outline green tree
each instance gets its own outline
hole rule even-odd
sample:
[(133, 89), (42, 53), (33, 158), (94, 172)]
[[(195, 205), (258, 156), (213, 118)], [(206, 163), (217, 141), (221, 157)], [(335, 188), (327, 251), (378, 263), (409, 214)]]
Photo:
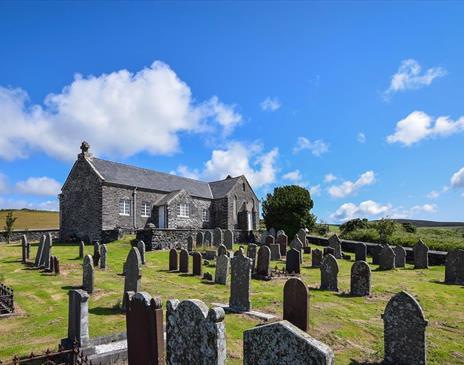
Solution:
[(417, 231), (417, 227), (413, 224), (409, 222), (404, 222), (406, 223), (402, 223), (402, 226), (405, 231), (405, 232), (410, 233), (416, 233)]
[(273, 227), (277, 229), (284, 229), (290, 239), (294, 236), (299, 229), (303, 227), (313, 231), (316, 221), (316, 216), (310, 212), (314, 205), (309, 191), (302, 187), (295, 185), (275, 187), (273, 194), (268, 194), (262, 204), (263, 216), (267, 229)]
[(363, 218), (365, 219), (356, 218), (348, 221), (344, 223), (339, 227), (342, 235), (360, 229), (364, 229), (369, 228), (369, 224), (367, 219)]
[(382, 220), (377, 221), (375, 227), (380, 237), (380, 243), (384, 244), (388, 244), (389, 241), (395, 230), (396, 226), (395, 222), (393, 220), (385, 218), (380, 219)]
[(12, 211), (9, 211), (6, 216), (5, 221), (4, 232), (4, 236), (8, 244), (10, 243), (11, 236), (13, 232), (13, 230), (14, 224), (17, 219), (17, 217), (14, 217)]

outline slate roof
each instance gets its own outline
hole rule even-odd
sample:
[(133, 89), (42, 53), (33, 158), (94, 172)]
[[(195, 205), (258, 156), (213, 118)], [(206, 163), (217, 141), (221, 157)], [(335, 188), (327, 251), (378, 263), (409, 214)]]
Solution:
[(237, 178), (230, 178), (210, 183), (147, 169), (125, 164), (94, 158), (88, 160), (98, 173), (103, 177), (106, 182), (133, 187), (142, 188), (164, 192), (176, 192), (180, 190), (185, 190), (192, 196), (209, 199), (223, 198), (236, 182)]

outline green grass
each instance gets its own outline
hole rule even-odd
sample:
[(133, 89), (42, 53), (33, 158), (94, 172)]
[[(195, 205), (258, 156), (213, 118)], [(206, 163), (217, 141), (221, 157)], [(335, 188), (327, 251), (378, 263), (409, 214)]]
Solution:
[[(444, 267), (433, 267), (428, 270), (414, 270), (409, 265), (404, 269), (387, 272), (376, 271), (373, 265), (373, 296), (369, 298), (351, 298), (338, 293), (319, 291), (320, 270), (309, 268), (310, 255), (305, 255), (305, 262), (301, 277), (310, 288), (310, 334), (335, 349), (337, 364), (347, 364), (366, 361), (380, 361), (383, 353), (383, 324), (380, 316), (391, 296), (401, 290), (407, 290), (419, 299), (429, 323), (427, 334), (429, 364), (464, 364), (464, 312), (461, 307), (464, 300), (464, 287), (441, 284), (444, 277)], [(13, 356), (56, 346), (60, 338), (65, 337), (67, 332), (68, 289), (81, 285), (81, 260), (77, 259), (78, 246), (58, 245), (53, 246), (53, 254), (60, 258), (62, 271), (61, 276), (53, 276), (25, 268), (19, 261), (21, 253), (20, 245), (0, 245), (0, 279), (15, 289), (15, 299), (20, 315), (0, 320), (0, 359), (4, 360)], [(91, 337), (125, 331), (125, 316), (115, 308), (122, 297), (123, 277), (119, 275), (130, 247), (129, 238), (109, 244), (108, 271), (96, 270), (95, 289), (89, 303)], [(226, 286), (205, 284), (199, 278), (167, 272), (168, 251), (147, 252), (147, 263), (142, 269), (142, 290), (162, 298), (164, 305), (167, 299), (174, 298), (180, 299), (197, 298), (209, 305), (213, 302), (228, 302), (230, 288)], [(281, 316), (284, 279), (276, 279), (269, 282), (252, 280), (252, 308)], [(242, 336), (244, 330), (254, 327), (258, 322), (242, 315), (226, 315), (228, 364), (242, 364)], [(345, 292), (349, 290), (349, 273), (352, 262), (340, 260), (339, 288)], [(92, 247), (86, 245), (86, 253), (92, 253)], [(35, 256), (36, 246), (32, 246), (31, 257)], [(214, 273), (214, 268), (205, 267), (204, 270)], [(273, 265), (283, 266), (282, 262), (272, 262)]]
[[(29, 229), (29, 230), (46, 228), (55, 229), (59, 228), (59, 212), (46, 211), (26, 210), (13, 210), (13, 214), (17, 219), (14, 225), (14, 230), (20, 230)], [(3, 230), (4, 225), (6, 216), (10, 210), (0, 210), (0, 230)]]

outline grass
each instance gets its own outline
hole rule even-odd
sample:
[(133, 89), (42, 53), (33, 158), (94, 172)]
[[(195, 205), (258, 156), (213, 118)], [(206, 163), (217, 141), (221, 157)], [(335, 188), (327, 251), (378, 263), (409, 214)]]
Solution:
[[(18, 218), (14, 225), (14, 230), (19, 230), (30, 229), (28, 230), (47, 228), (52, 228), (54, 229), (59, 227), (59, 212), (46, 211), (26, 210), (13, 210), (14, 217)], [(3, 228), (6, 216), (10, 210), (0, 210), (0, 230), (3, 230)]]
[[(301, 277), (310, 288), (310, 335), (334, 348), (337, 364), (353, 364), (380, 361), (383, 355), (383, 324), (380, 316), (392, 295), (402, 290), (406, 290), (417, 297), (429, 322), (427, 333), (429, 364), (464, 364), (464, 312), (461, 307), (464, 300), (464, 287), (441, 284), (444, 277), (444, 267), (433, 267), (428, 270), (414, 270), (409, 265), (404, 269), (386, 272), (376, 271), (373, 265), (373, 295), (369, 298), (352, 298), (339, 293), (319, 291), (320, 270), (310, 268), (310, 255), (306, 255)], [(18, 244), (4, 245), (0, 246), (0, 280), (15, 289), (15, 299), (20, 315), (0, 320), (0, 359), (5, 360), (16, 354), (23, 354), (56, 346), (59, 340), (67, 335), (68, 289), (81, 285), (82, 277), (81, 261), (77, 258), (78, 246), (58, 245), (53, 246), (53, 254), (60, 258), (62, 272), (61, 276), (52, 276), (25, 267), (20, 263), (21, 249)], [(89, 302), (89, 324), (91, 337), (125, 331), (125, 316), (115, 308), (122, 298), (123, 283), (122, 264), (129, 250), (131, 236), (123, 240), (109, 244), (108, 270), (96, 270), (95, 286), (96, 290)], [(172, 298), (182, 299), (195, 298), (203, 300), (208, 305), (213, 302), (228, 302), (230, 287), (203, 283), (199, 278), (167, 272), (168, 251), (147, 252), (147, 263), (142, 269), (142, 290), (161, 297), (165, 306), (166, 300)], [(269, 282), (252, 280), (252, 308), (281, 316), (284, 279), (276, 279)], [(228, 364), (242, 364), (242, 338), (244, 330), (254, 327), (258, 322), (245, 316), (228, 314), (226, 318)], [(350, 269), (352, 262), (340, 259), (339, 287), (343, 293), (349, 290)], [(35, 244), (30, 252), (33, 259), (36, 249)], [(86, 246), (86, 253), (92, 253), (92, 246)], [(214, 272), (214, 268), (205, 267), (204, 271)], [(283, 262), (272, 262), (273, 265), (283, 266)]]

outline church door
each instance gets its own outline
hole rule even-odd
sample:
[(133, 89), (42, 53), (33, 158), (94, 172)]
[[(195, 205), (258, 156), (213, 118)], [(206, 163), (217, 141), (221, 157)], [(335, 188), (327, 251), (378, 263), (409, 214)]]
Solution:
[(161, 228), (166, 228), (165, 225), (165, 206), (160, 206), (158, 210), (158, 218), (159, 222), (158, 227)]

